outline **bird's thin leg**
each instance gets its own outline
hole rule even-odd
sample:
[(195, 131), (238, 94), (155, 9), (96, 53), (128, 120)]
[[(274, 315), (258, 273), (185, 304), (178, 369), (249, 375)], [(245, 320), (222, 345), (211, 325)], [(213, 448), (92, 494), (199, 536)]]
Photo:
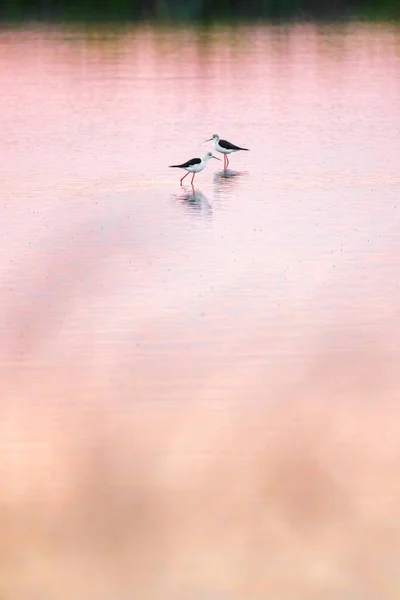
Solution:
[(228, 155), (226, 155), (227, 162), (226, 166), (228, 167), (229, 166), (229, 162)]
[(195, 174), (194, 172), (192, 177), (191, 184), (193, 188), (193, 183), (196, 172)]
[(185, 175), (181, 178), (180, 183), (181, 187), (183, 185), (182, 182), (185, 177), (189, 175), (189, 171), (185, 174), (187, 175)]

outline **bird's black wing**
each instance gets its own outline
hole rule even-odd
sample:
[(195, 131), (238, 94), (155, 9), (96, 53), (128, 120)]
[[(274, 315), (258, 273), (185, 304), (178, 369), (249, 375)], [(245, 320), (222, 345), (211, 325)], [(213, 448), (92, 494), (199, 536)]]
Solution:
[(248, 150), (248, 149), (236, 146), (228, 141), (224, 140), (219, 140), (219, 144), (223, 149), (230, 150)]
[(186, 168), (201, 163), (201, 159), (199, 158), (193, 158), (182, 164), (178, 165), (171, 165), (170, 168)]

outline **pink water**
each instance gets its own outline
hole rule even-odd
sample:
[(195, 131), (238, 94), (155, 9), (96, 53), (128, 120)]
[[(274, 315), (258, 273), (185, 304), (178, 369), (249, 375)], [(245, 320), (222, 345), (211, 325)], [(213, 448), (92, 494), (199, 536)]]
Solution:
[[(4, 567), (0, 567), (0, 589), (5, 599), (113, 599), (294, 598), (398, 598), (400, 579), (390, 561), (398, 565), (400, 498), (397, 482), (399, 419), (399, 213), (400, 49), (398, 28), (384, 25), (300, 26), (201, 30), (35, 28), (0, 32), (0, 125), (2, 250), (0, 254), (1, 490), (5, 511), (0, 518), (4, 534)], [(213, 132), (251, 151), (233, 155), (228, 175), (215, 160), (195, 178), (196, 191), (179, 187), (179, 173), (167, 166), (208, 152)], [(382, 570), (374, 578), (369, 569), (381, 561)]]

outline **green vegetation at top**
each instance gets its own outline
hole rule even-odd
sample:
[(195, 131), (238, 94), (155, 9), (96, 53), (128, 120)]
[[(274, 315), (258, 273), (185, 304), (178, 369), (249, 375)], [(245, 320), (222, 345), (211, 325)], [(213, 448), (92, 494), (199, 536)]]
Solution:
[(400, 0), (3, 0), (0, 5), (0, 18), (4, 20), (13, 19), (76, 19), (105, 21), (110, 20), (140, 20), (145, 19), (172, 20), (208, 20), (229, 18), (230, 19), (250, 19), (335, 18), (357, 17), (362, 18), (383, 18), (394, 19), (400, 17)]

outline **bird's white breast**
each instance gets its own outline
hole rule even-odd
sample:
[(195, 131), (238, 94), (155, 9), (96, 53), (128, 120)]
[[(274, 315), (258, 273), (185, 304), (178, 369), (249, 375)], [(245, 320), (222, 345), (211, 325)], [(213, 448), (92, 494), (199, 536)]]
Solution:
[(220, 146), (218, 142), (214, 142), (214, 146), (217, 151), (224, 154), (229, 154), (233, 152), (235, 151), (231, 149), (225, 149)]
[(199, 172), (204, 169), (204, 165), (205, 166), (203, 163), (200, 163), (193, 165), (189, 167), (188, 168), (187, 170), (193, 173), (195, 173)]

